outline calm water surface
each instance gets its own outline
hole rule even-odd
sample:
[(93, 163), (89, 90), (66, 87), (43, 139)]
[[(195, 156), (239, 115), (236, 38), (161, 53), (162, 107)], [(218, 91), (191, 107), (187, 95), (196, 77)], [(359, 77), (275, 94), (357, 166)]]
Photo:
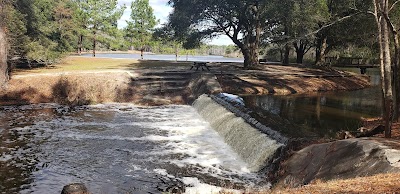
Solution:
[[(207, 55), (205, 56), (181, 55), (178, 57), (178, 61), (192, 61), (213, 62), (236, 62), (243, 63), (244, 59), (242, 58), (230, 58), (221, 56)], [(123, 59), (141, 59), (141, 58), (140, 54), (125, 54), (121, 53), (119, 54), (96, 54), (96, 57), (110, 58)], [(171, 61), (175, 61), (176, 59), (175, 55), (170, 55), (150, 54), (145, 54), (144, 57), (145, 60), (160, 60)], [(86, 55), (81, 55), (84, 56), (93, 56), (90, 54), (84, 54)]]
[(169, 106), (145, 108), (127, 104), (115, 104), (77, 107), (71, 108), (54, 104), (40, 104), (25, 106), (8, 106), (0, 107), (0, 193), (60, 193), (63, 186), (73, 182), (82, 182), (86, 184), (92, 193), (160, 193), (175, 187), (180, 188), (186, 187), (188, 193), (218, 192), (220, 187), (241, 188), (245, 185), (250, 186), (261, 182), (259, 175), (250, 173), (246, 165), (224, 142), (218, 135), (206, 122), (202, 120), (193, 108), (189, 106)]
[[(334, 137), (337, 131), (344, 130), (354, 131), (361, 126), (361, 118), (377, 117), (381, 115), (382, 106), (381, 105), (381, 94), (378, 86), (380, 81), (378, 69), (369, 69), (368, 71), (373, 87), (361, 90), (317, 93), (300, 95), (278, 96), (252, 96), (244, 97), (247, 106), (252, 107), (257, 107), (263, 110), (281, 117), (288, 120), (293, 123), (306, 130), (314, 133), (321, 137)], [(360, 71), (357, 69), (349, 69), (353, 71)]]

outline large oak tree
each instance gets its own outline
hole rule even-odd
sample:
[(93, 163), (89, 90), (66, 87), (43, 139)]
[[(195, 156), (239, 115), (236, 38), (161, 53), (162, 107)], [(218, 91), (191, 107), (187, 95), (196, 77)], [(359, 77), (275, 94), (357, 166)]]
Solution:
[(258, 57), (260, 38), (263, 31), (263, 27), (267, 24), (265, 11), (268, 1), (254, 0), (169, 0), (170, 3), (174, 9), (169, 18), (171, 26), (177, 31), (192, 31), (186, 40), (193, 42), (199, 41), (205, 38), (211, 38), (214, 36), (223, 34), (229, 37), (240, 49), (244, 57), (244, 68), (253, 68), (258, 65)]

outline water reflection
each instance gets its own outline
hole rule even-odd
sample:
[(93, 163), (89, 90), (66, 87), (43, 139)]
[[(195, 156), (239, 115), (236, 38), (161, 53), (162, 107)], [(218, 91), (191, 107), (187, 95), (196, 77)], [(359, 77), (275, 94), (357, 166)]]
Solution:
[(327, 136), (334, 136), (337, 131), (344, 130), (354, 130), (360, 127), (361, 117), (375, 117), (381, 115), (381, 106), (379, 92), (374, 88), (350, 92), (341, 92), (316, 94), (309, 96), (300, 95), (292, 96), (252, 96), (244, 97), (247, 107), (257, 107), (286, 119), (295, 124), (299, 125), (307, 130), (315, 133), (322, 137)]
[[(379, 87), (379, 76), (377, 70), (372, 69), (367, 72), (369, 73), (373, 87), (361, 90), (353, 91), (347, 91), (331, 92), (301, 95), (279, 96), (251, 96), (243, 97), (247, 106), (258, 110), (265, 111), (269, 114), (271, 113), (280, 117), (286, 119), (302, 128), (301, 130), (312, 132), (321, 137), (334, 137), (337, 131), (344, 130), (356, 130), (361, 124), (361, 118), (376, 117), (381, 115), (381, 97)], [(292, 135), (289, 131), (287, 134)]]

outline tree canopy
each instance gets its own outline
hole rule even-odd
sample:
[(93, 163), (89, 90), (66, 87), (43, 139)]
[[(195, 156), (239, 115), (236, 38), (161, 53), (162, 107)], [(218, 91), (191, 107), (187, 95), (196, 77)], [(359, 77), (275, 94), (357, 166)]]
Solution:
[(115, 34), (117, 29), (117, 20), (120, 19), (126, 7), (118, 7), (118, 0), (88, 0), (86, 1), (78, 1), (82, 10), (84, 17), (86, 20), (86, 26), (88, 30), (92, 34), (93, 46), (93, 56), (97, 55), (96, 54), (96, 47), (99, 35), (104, 38), (106, 38), (111, 34)]
[(242, 51), (244, 58), (244, 68), (252, 68), (258, 64), (258, 50), (263, 27), (267, 24), (265, 11), (268, 1), (260, 1), (256, 0), (252, 1), (244, 0), (222, 0), (218, 1), (210, 0), (171, 0), (170, 3), (174, 9), (173, 13), (169, 17), (171, 26), (177, 31), (190, 32), (187, 41), (199, 41), (205, 38), (211, 38), (218, 35), (223, 34), (229, 37)]
[(157, 23), (156, 17), (154, 15), (152, 7), (149, 4), (149, 0), (136, 0), (131, 3), (131, 7), (132, 13), (131, 11), (130, 19), (127, 21), (126, 34), (131, 40), (135, 39), (136, 44), (135, 46), (140, 49), (142, 60), (143, 58), (143, 53), (145, 46), (149, 44), (152, 36), (152, 31)]

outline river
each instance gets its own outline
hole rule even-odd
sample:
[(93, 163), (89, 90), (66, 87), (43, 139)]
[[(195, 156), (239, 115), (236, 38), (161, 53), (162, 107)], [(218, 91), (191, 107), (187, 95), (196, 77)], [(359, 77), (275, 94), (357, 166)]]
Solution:
[(60, 193), (63, 186), (73, 182), (84, 182), (92, 193), (158, 193), (186, 187), (186, 193), (217, 193), (223, 187), (238, 189), (242, 189), (246, 186), (255, 186), (263, 180), (258, 174), (250, 173), (246, 165), (224, 141), (197, 113), (191, 106), (176, 105), (157, 107), (142, 107), (129, 104), (108, 104), (89, 106), (81, 106), (73, 108), (54, 104), (40, 104), (21, 106), (4, 106), (0, 108), (0, 193)]
[[(379, 87), (380, 79), (378, 69), (369, 69), (367, 73), (370, 76), (372, 87), (360, 90), (352, 91), (346, 91), (324, 92), (304, 94), (281, 96), (268, 95), (264, 96), (243, 96), (246, 106), (259, 108), (264, 111), (277, 115), (296, 125), (306, 131), (318, 135), (319, 137), (334, 138), (337, 132), (343, 130), (353, 131), (362, 126), (362, 118), (372, 118), (381, 116), (382, 110), (381, 95)], [(346, 69), (345, 70), (357, 72), (360, 69)]]
[[(178, 61), (190, 61), (211, 62), (234, 62), (243, 63), (244, 59), (242, 58), (231, 58), (222, 56), (208, 55), (200, 56), (202, 55), (179, 55), (178, 57)], [(141, 58), (140, 54), (115, 53), (100, 53), (95, 55), (97, 56), (95, 57), (105, 58), (126, 59), (141, 59)], [(144, 56), (144, 60), (160, 60), (171, 61), (175, 61), (176, 59), (175, 55), (150, 54), (145, 54)], [(90, 54), (85, 54), (81, 56), (93, 56)]]

